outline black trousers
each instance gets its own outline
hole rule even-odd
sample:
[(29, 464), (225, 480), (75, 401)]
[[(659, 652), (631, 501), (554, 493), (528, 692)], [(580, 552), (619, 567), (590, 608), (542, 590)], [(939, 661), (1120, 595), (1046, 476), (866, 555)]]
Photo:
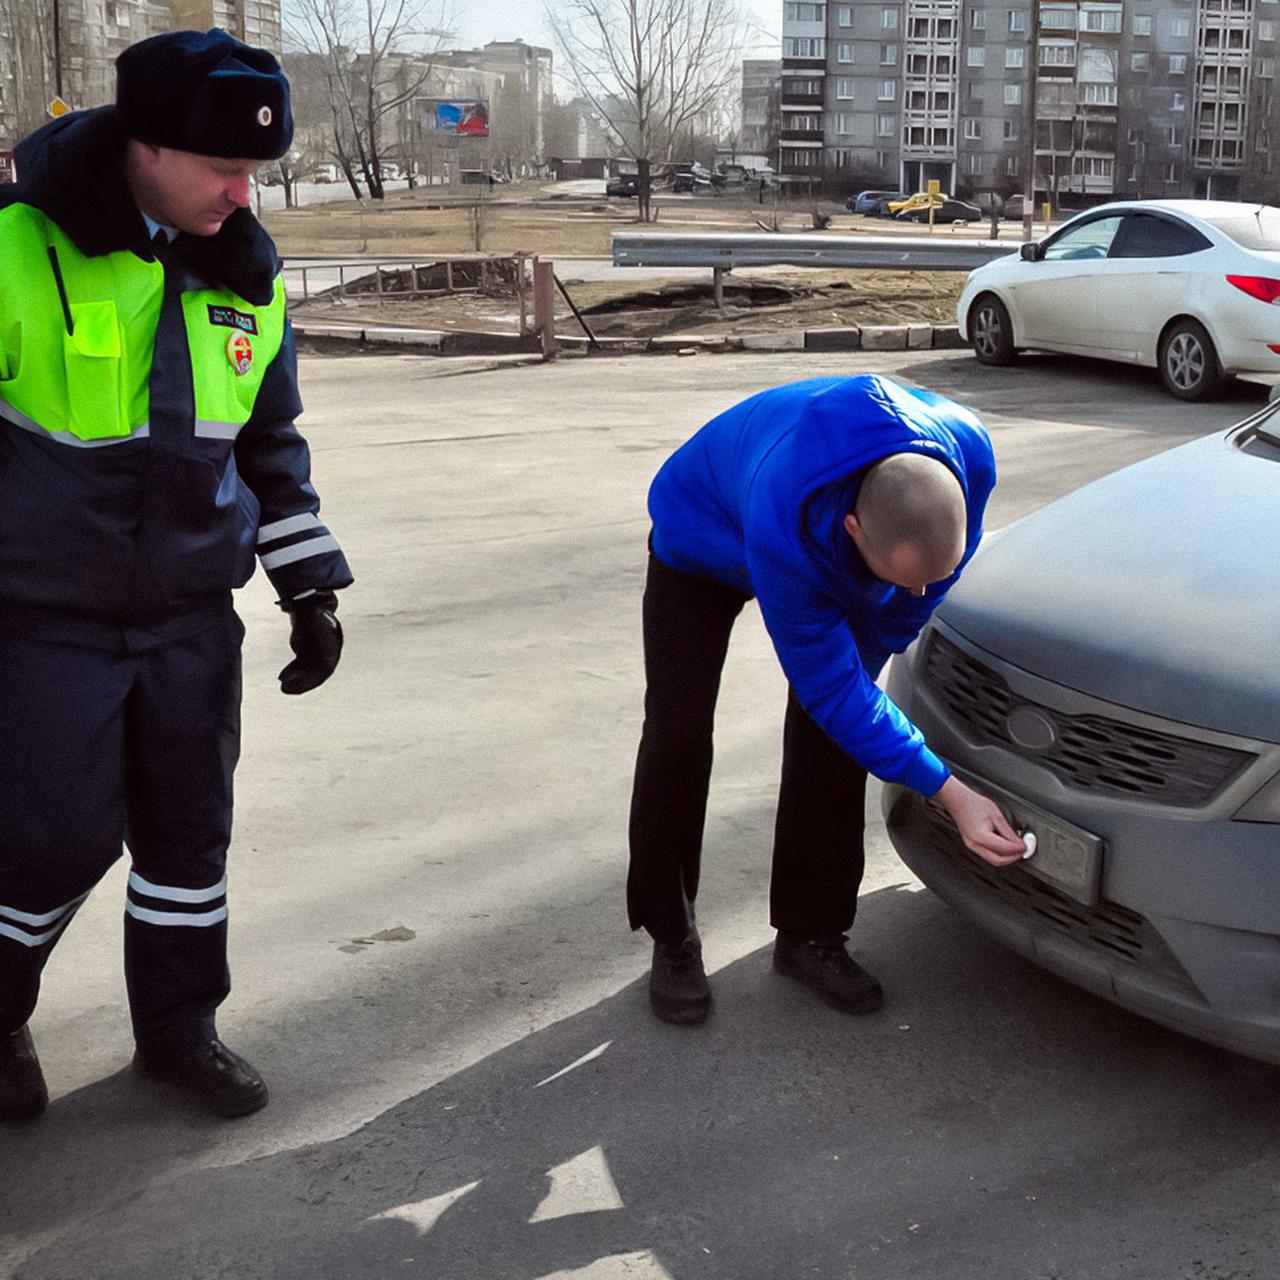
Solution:
[[(644, 927), (657, 941), (678, 942), (691, 927), (698, 888), (704, 823), (713, 755), (714, 712), (731, 629), (749, 596), (717, 582), (673, 570), (650, 553), (643, 609), (646, 686), (644, 727), (638, 754), (630, 815), (630, 860), (627, 895), (631, 928)], [(783, 763), (775, 830), (770, 901), (772, 926), (808, 938), (838, 935), (852, 926), (864, 865), (863, 836), (866, 771), (819, 729), (789, 689), (784, 729)]]
[(157, 1049), (205, 1039), (214, 1031), (214, 1011), (228, 993), (225, 859), (231, 832), (232, 777), (239, 750), (240, 654), (243, 627), (230, 609), (221, 621), (196, 635), (156, 645), (122, 643), (118, 651), (0, 635), (0, 762), (5, 800), (0, 806), (0, 1034), (23, 1027), (35, 1008), (43, 966), (82, 902), (127, 845), (133, 862), (124, 909), (125, 973), (135, 1038)]

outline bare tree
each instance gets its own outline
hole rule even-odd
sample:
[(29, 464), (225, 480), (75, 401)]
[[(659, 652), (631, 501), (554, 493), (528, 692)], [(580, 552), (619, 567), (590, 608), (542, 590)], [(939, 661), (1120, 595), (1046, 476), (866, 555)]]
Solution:
[(588, 99), (609, 129), (621, 138), (637, 165), (641, 220), (650, 219), (650, 167), (654, 161), (671, 160), (675, 144), (695, 123), (711, 114), (726, 87), (740, 76), (741, 53), (746, 29), (737, 0), (559, 0), (554, 6), (547, 0), (546, 13), (569, 78), (581, 95)]
[(296, 51), (317, 55), (321, 59), (331, 120), (334, 156), (358, 199), (362, 179), (374, 200), (383, 198), (384, 136), (390, 121), (420, 95), (432, 70), (428, 60), (448, 36), (449, 0), (286, 0), (283, 15), (287, 43)]

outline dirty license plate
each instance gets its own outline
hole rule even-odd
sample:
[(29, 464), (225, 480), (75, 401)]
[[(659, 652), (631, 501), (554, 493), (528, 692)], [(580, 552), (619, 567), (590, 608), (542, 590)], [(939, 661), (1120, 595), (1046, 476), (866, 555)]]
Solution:
[(963, 780), (999, 803), (1014, 829), (1021, 833), (1034, 832), (1037, 844), (1035, 855), (1018, 864), (1023, 870), (1053, 886), (1082, 905), (1093, 906), (1098, 902), (1105, 843), (1103, 839), (984, 780), (956, 770)]

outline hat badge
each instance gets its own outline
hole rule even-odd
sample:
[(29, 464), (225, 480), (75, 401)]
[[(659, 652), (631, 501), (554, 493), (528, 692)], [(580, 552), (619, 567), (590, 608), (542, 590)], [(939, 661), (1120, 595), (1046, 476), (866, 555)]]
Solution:
[(257, 121), (261, 126), (266, 127), (270, 125), (273, 119), (273, 115), (270, 107), (264, 105), (259, 110), (257, 114)]
[(229, 363), (237, 377), (242, 377), (249, 371), (253, 362), (253, 348), (249, 336), (243, 332), (238, 330), (231, 333), (226, 344), (226, 352)]

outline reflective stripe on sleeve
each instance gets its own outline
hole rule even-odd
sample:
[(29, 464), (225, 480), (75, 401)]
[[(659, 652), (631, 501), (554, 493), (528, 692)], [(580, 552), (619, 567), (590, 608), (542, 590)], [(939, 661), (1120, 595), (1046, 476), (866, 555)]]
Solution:
[(256, 541), (260, 545), (304, 530), (322, 527), (317, 515), (307, 512), (282, 519), (260, 527)]
[(279, 550), (261, 555), (260, 559), (263, 569), (269, 570), (307, 558), (330, 552), (336, 552), (341, 549), (333, 536), (327, 535), (307, 540)]

